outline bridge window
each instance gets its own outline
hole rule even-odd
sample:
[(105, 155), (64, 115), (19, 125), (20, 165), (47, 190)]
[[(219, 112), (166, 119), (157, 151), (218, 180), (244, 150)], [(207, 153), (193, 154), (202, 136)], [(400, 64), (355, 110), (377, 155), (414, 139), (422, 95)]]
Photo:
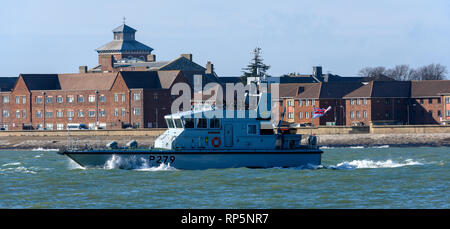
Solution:
[(203, 118), (199, 118), (201, 119), (197, 119), (197, 128), (206, 128), (208, 127), (207, 123), (207, 119)]
[(194, 119), (190, 118), (185, 118), (183, 121), (185, 129), (186, 128), (192, 128), (196, 127), (194, 125)]
[(181, 119), (174, 119), (176, 129), (177, 128), (183, 128), (182, 124)]
[(172, 119), (166, 119), (167, 125), (169, 128), (174, 128), (174, 124)]
[(222, 127), (221, 126), (220, 119), (210, 119), (210, 128), (214, 128), (218, 129)]

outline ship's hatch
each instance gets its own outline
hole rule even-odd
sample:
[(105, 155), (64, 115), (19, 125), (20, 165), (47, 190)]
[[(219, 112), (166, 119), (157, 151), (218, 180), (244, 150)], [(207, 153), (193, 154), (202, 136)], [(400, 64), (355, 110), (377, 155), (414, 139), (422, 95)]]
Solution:
[(225, 141), (224, 143), (225, 147), (232, 147), (233, 145), (233, 125), (231, 124), (226, 124), (224, 127)]

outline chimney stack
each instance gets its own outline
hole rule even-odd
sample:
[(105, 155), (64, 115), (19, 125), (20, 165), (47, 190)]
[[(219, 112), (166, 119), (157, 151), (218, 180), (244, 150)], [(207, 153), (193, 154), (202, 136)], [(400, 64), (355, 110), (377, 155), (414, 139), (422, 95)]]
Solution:
[(147, 56), (147, 61), (150, 62), (156, 62), (156, 55), (154, 54), (150, 54), (148, 55)]
[(87, 66), (79, 66), (79, 73), (83, 74), (86, 73), (87, 73)]
[(322, 75), (322, 67), (320, 66), (314, 66), (313, 69), (313, 75), (316, 77), (321, 77)]
[(101, 55), (101, 70), (104, 72), (112, 72), (113, 70), (113, 56), (111, 55)]
[(208, 74), (213, 74), (214, 70), (214, 66), (209, 60), (206, 65), (206, 69), (205, 73)]
[(186, 58), (191, 61), (192, 61), (192, 54), (181, 54), (181, 56)]

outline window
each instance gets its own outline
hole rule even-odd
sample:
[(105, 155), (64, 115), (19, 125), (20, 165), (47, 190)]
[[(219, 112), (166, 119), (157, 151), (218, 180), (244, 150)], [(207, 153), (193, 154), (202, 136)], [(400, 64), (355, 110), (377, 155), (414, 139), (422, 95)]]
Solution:
[(420, 99), (420, 104), (423, 104), (424, 103), (424, 99)]
[(90, 123), (89, 122), (88, 127), (90, 130), (95, 129), (95, 123)]
[(78, 95), (77, 100), (78, 103), (83, 103), (84, 101), (84, 96), (82, 95)]
[(9, 103), (10, 101), (10, 97), (8, 96), (3, 96), (2, 101), (3, 99), (3, 103)]
[(136, 101), (140, 100), (140, 93), (134, 93), (133, 96), (133, 100)]
[(84, 117), (84, 111), (82, 110), (78, 110), (78, 117)]
[(390, 112), (388, 111), (386, 111), (385, 116), (388, 120), (390, 116)]
[(312, 99), (311, 105), (314, 106), (315, 106), (315, 99)]
[(22, 96), (22, 103), (25, 104), (26, 104), (26, 96)]
[(355, 100), (353, 99), (350, 100), (351, 105), (354, 105), (355, 104)]
[(73, 103), (74, 101), (74, 96), (70, 95), (71, 96), (67, 96), (67, 102), (69, 103)]
[(299, 100), (299, 105), (300, 107), (303, 106), (303, 100)]
[(125, 94), (121, 94), (121, 101), (124, 102), (125, 102)]
[(183, 121), (185, 128), (194, 128), (195, 124), (194, 126), (194, 119), (190, 118), (185, 118), (187, 119), (183, 119)]
[(105, 109), (100, 109), (99, 112), (99, 116), (101, 117), (105, 117), (106, 115), (106, 113)]
[(437, 98), (437, 104), (441, 104), (441, 99), (439, 98)]
[(56, 115), (56, 117), (60, 118), (64, 117), (64, 113), (63, 110), (57, 110)]
[(356, 114), (357, 118), (361, 118), (360, 111), (356, 111)]
[(114, 102), (118, 102), (118, 94), (114, 94)]
[(133, 114), (136, 115), (140, 115), (140, 108), (133, 108)]
[(20, 111), (18, 110), (16, 110), (16, 118), (20, 118)]
[(169, 128), (174, 128), (175, 127), (172, 119), (166, 119), (167, 125)]
[(431, 98), (429, 98), (428, 101), (429, 104), (433, 104), (433, 99)]
[(450, 97), (447, 97), (445, 98), (446, 104), (450, 104)]
[(351, 119), (355, 118), (354, 117), (354, 112), (352, 111), (351, 110), (350, 115)]
[(305, 118), (308, 119), (309, 117), (309, 112), (305, 112)]
[(293, 119), (294, 117), (294, 113), (292, 112), (288, 112), (288, 119)]
[(9, 117), (9, 110), (3, 110), (3, 117)]
[(89, 110), (88, 112), (88, 116), (91, 117), (95, 117), (95, 111), (93, 110)]
[(53, 96), (50, 96), (46, 98), (46, 102), (49, 103), (53, 103)]
[(36, 118), (42, 118), (42, 111), (38, 110), (37, 112), (36, 110)]
[(216, 118), (214, 119), (210, 119), (210, 128), (214, 128), (217, 129), (221, 128), (221, 124), (220, 119), (216, 119)]
[(363, 117), (366, 118), (367, 118), (367, 111), (365, 109), (363, 112)]
[(20, 104), (20, 97), (18, 96), (15, 97), (16, 104)]
[(126, 114), (126, 109), (125, 108), (121, 108), (121, 116), (125, 116)]
[(140, 123), (139, 122), (135, 122), (133, 125), (133, 128), (139, 128), (140, 127)]
[(368, 99), (364, 98), (363, 103), (365, 105), (367, 105), (367, 100)]
[(106, 96), (103, 94), (99, 96), (99, 101), (102, 102), (106, 102)]
[(64, 130), (64, 124), (56, 124), (57, 130)]
[(248, 125), (247, 126), (247, 132), (249, 135), (253, 135), (257, 133), (257, 129), (256, 125), (252, 124)]
[(305, 106), (309, 106), (309, 100), (305, 100)]
[(40, 104), (44, 101), (43, 100), (42, 96), (37, 96), (35, 99), (36, 104)]
[(293, 101), (292, 100), (288, 100), (287, 103), (289, 107), (292, 107), (293, 105)]
[(442, 117), (441, 110), (438, 110), (437, 115), (438, 113), (438, 117)]
[(357, 105), (361, 105), (361, 101), (359, 97), (357, 100)]
[(180, 119), (174, 119), (175, 127), (178, 128), (183, 128), (182, 123)]
[(26, 118), (26, 110), (22, 110), (22, 118)]
[(303, 112), (299, 112), (299, 118), (302, 119), (303, 119)]
[(119, 116), (119, 110), (120, 109), (116, 108), (114, 110), (114, 116)]
[(63, 103), (63, 99), (64, 100), (62, 96), (57, 96), (56, 101), (58, 103)]
[(388, 105), (390, 104), (390, 99), (386, 98), (385, 100), (385, 104)]
[(197, 118), (197, 128), (207, 128), (207, 119), (203, 118), (199, 118), (198, 120)]
[(95, 102), (95, 95), (89, 95), (88, 100), (90, 102)]
[(47, 123), (46, 126), (46, 130), (53, 130), (53, 124), (51, 123)]
[(46, 117), (48, 118), (52, 118), (53, 116), (53, 111), (46, 111)]
[(446, 110), (446, 116), (449, 117), (450, 117), (450, 110)]
[(71, 118), (74, 117), (74, 111), (72, 110), (68, 111), (67, 112), (67, 117)]

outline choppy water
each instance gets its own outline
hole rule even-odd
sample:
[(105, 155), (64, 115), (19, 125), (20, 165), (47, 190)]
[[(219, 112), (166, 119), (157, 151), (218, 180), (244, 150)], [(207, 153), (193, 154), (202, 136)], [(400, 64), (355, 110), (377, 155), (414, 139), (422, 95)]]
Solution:
[(0, 151), (0, 208), (446, 208), (450, 208), (449, 179), (450, 168), (449, 163), (450, 147), (432, 148), (425, 147), (411, 148), (391, 148), (387, 146), (372, 148), (357, 147), (349, 148), (335, 148), (325, 147), (321, 166), (317, 167), (284, 169), (280, 168), (266, 169), (218, 169), (195, 171), (184, 171), (165, 165), (158, 167), (141, 167), (130, 170), (116, 169), (113, 159), (102, 169), (82, 169), (67, 158), (50, 151), (39, 149), (32, 151)]

